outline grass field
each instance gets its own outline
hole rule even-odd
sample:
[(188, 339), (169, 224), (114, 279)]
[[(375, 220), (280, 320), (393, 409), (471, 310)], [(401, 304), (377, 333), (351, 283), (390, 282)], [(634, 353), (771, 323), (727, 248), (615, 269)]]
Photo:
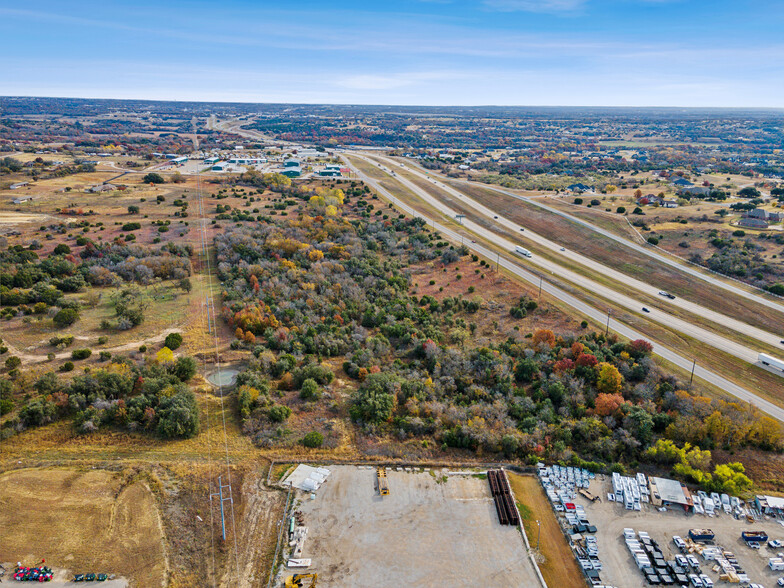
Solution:
[[(585, 586), (585, 581), (572, 551), (565, 538), (552, 509), (536, 477), (518, 475), (507, 472), (512, 490), (518, 503), (524, 527), (532, 549), (536, 549), (537, 537), (539, 537), (539, 566), (548, 587), (559, 588)], [(540, 536), (537, 522), (537, 519), (542, 527)]]
[(111, 573), (135, 579), (137, 586), (165, 586), (166, 557), (160, 517), (154, 496), (145, 483), (137, 481), (126, 485), (122, 475), (101, 470), (51, 469), (23, 469), (0, 475), (0, 527), (3, 539), (0, 543), (0, 561), (16, 561), (21, 558), (25, 564), (34, 564), (45, 558), (49, 565), (85, 572), (89, 571)]

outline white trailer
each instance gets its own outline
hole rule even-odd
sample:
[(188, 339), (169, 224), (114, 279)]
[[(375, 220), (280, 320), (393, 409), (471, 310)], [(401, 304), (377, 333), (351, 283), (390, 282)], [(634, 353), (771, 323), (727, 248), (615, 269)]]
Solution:
[(526, 257), (531, 258), (532, 256), (531, 252), (528, 250), (520, 246), (516, 246), (515, 248), (515, 252)]
[(763, 353), (759, 353), (758, 358), (759, 361), (762, 365), (773, 368), (779, 371), (784, 372), (784, 361), (781, 360)]
[(770, 558), (768, 565), (772, 571), (780, 571), (784, 570), (784, 559), (776, 557), (778, 558)]

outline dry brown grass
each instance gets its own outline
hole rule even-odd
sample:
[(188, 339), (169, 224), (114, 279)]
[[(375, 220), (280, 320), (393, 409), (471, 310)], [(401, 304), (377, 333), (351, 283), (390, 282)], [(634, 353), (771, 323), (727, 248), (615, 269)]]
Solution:
[(167, 566), (159, 514), (154, 496), (143, 482), (135, 482), (125, 486), (122, 476), (101, 470), (80, 471), (72, 469), (28, 469), (9, 472), (0, 476), (0, 528), (4, 537), (0, 544), (0, 561), (22, 561), (27, 564), (35, 564), (45, 557), (48, 564), (73, 570), (113, 573), (134, 579), (137, 586), (163, 586)]
[(537, 479), (531, 476), (525, 476), (508, 473), (510, 484), (516, 499), (521, 506), (520, 510), (525, 530), (532, 548), (536, 548), (538, 529), (536, 520), (540, 521), (541, 526), (539, 567), (548, 586), (554, 588), (576, 587), (585, 585), (585, 581), (572, 551), (565, 538), (552, 509)]

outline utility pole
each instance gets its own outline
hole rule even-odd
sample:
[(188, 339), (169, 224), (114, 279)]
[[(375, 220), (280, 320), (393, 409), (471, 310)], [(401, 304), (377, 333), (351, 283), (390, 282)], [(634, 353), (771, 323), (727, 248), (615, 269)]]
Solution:
[(697, 358), (693, 359), (693, 364), (691, 373), (690, 382), (689, 386), (691, 387), (692, 383), (693, 383), (694, 373), (696, 366), (696, 359)]
[(539, 287), (538, 300), (541, 301), (541, 295), (543, 278), (544, 277), (540, 276), (540, 282)]
[(498, 274), (499, 269), (500, 259), (500, 253), (497, 253), (497, 260), (496, 271)]
[(609, 325), (610, 319), (611, 309), (608, 309), (607, 319), (606, 332), (606, 337), (609, 333)]
[[(224, 514), (224, 502), (228, 500), (233, 504), (233, 499), (231, 495), (231, 484), (223, 485), (222, 482), (222, 478), (220, 475), (218, 480), (219, 484), (219, 492), (210, 495), (210, 500), (211, 502), (214, 496), (219, 496), (220, 498), (221, 521), (222, 527), (222, 536), (224, 543), (226, 539), (225, 517)], [(228, 487), (229, 496), (225, 497), (223, 495), (223, 489)]]
[(536, 548), (538, 552), (539, 549), (540, 541), (541, 525), (539, 520), (536, 520), (536, 521), (538, 528), (537, 539), (537, 543)]

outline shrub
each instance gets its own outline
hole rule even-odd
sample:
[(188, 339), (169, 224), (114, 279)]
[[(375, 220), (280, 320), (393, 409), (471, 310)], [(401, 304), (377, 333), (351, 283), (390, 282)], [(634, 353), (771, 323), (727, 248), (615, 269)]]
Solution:
[(122, 225), (121, 230), (124, 231), (132, 231), (141, 229), (141, 224), (138, 222), (130, 222)]
[(107, 351), (101, 351), (99, 355), (100, 355), (100, 360), (103, 361), (108, 361), (112, 356), (111, 352)]
[(316, 431), (311, 431), (304, 436), (303, 441), (303, 446), (311, 448), (317, 448), (322, 446), (323, 442), (323, 435)]
[(67, 362), (66, 362), (60, 367), (60, 371), (63, 372), (68, 372), (73, 371), (74, 367), (75, 367), (73, 362), (69, 361)]
[(70, 247), (66, 244), (61, 243), (57, 245), (54, 249), (53, 253), (57, 255), (66, 255), (71, 253), (71, 251)]
[(178, 349), (181, 345), (183, 341), (183, 336), (179, 333), (171, 333), (166, 336), (164, 343), (164, 346), (172, 350)]
[(54, 315), (53, 320), (54, 324), (59, 328), (63, 328), (71, 325), (79, 319), (79, 315), (77, 310), (72, 308), (63, 308)]
[(21, 359), (16, 356), (9, 356), (5, 361), (5, 367), (10, 370), (17, 368), (21, 365)]
[(13, 410), (14, 404), (13, 399), (9, 398), (0, 399), (0, 416), (8, 414)]
[(288, 419), (292, 412), (290, 408), (286, 406), (282, 405), (274, 405), (268, 409), (267, 414), (269, 419), (273, 422), (282, 422)]
[(139, 348), (139, 352), (141, 353), (145, 353), (147, 350), (148, 349), (146, 345), (141, 345)]
[(306, 400), (317, 400), (320, 396), (320, 390), (318, 385), (316, 381), (312, 378), (304, 379), (299, 395), (301, 399)]
[(89, 349), (74, 349), (71, 356), (73, 360), (80, 360), (89, 358), (92, 354), (92, 351)]

